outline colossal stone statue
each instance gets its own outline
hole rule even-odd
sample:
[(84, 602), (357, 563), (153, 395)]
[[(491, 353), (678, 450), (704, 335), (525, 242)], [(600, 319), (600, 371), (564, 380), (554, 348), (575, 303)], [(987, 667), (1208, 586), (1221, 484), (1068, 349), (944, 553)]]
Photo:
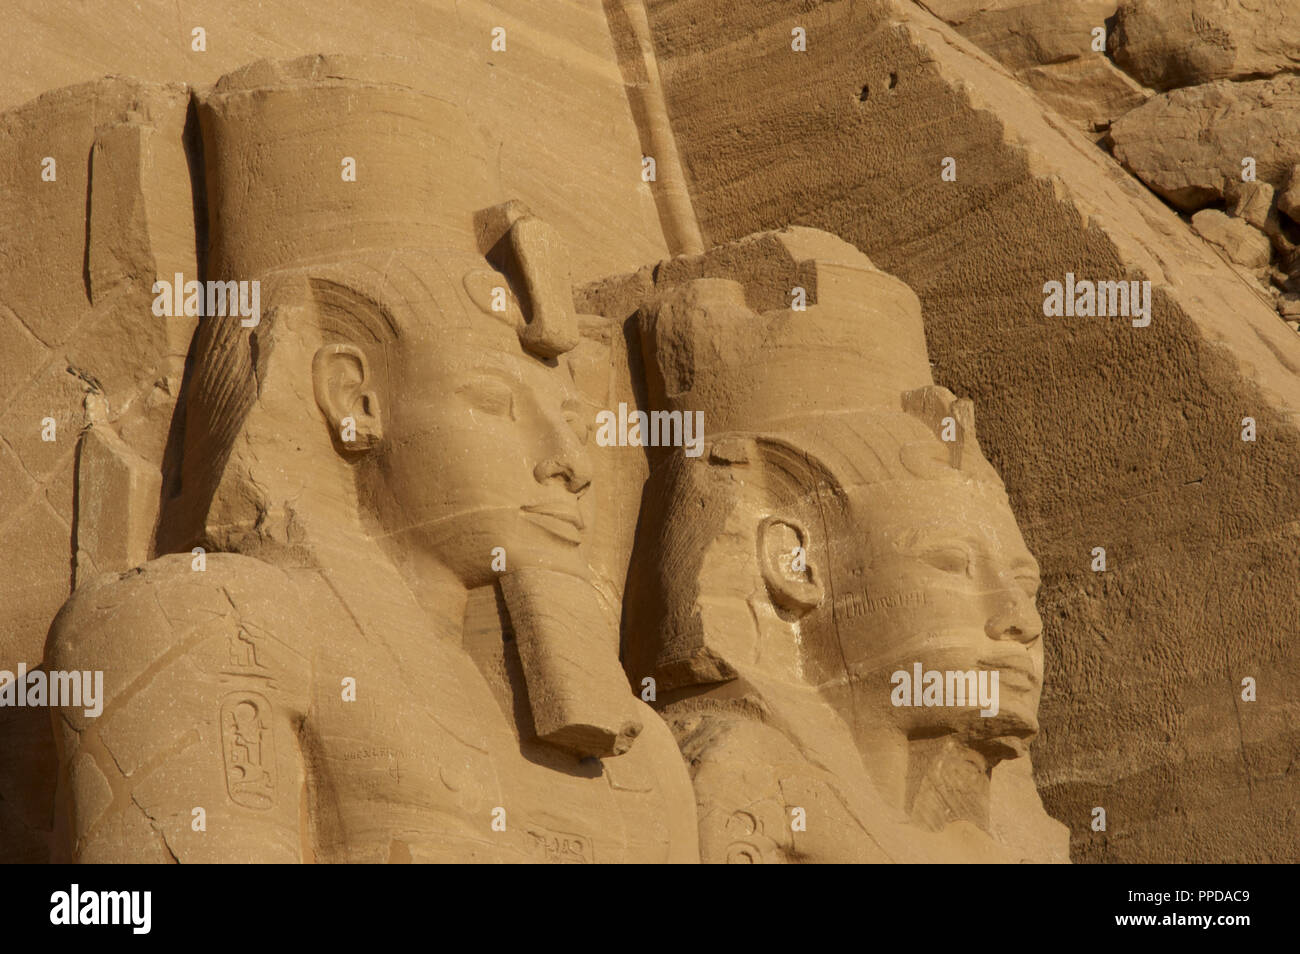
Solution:
[[(678, 451), (661, 454), (650, 477), (625, 610), (628, 672), (656, 678), (660, 703), (693, 770), (704, 861), (1064, 860), (1064, 829), (1048, 819), (1033, 793), (1017, 798), (1026, 823), (1056, 835), (1029, 845), (1002, 838), (990, 816), (990, 789), (1001, 762), (1023, 756), (1034, 732), (1042, 675), (1041, 623), (1034, 607), (1039, 571), (1017, 528), (1001, 484), (976, 443), (971, 405), (932, 385), (917, 299), (904, 284), (878, 271), (857, 250), (824, 234), (798, 229), (740, 241), (700, 257), (639, 313), (652, 408), (702, 410), (710, 426), (706, 452), (696, 460)], [(769, 290), (784, 258), (791, 294), (810, 296), (807, 310), (784, 308)]]
[(263, 313), (251, 322), (208, 315), (195, 339), (158, 537), (168, 556), (80, 587), (53, 624), (47, 656), (55, 668), (104, 670), (107, 700), (99, 720), (66, 709), (57, 714), (63, 855), (81, 861), (690, 861), (698, 858), (689, 778), (664, 722), (630, 692), (618, 663), (617, 611), (593, 584), (585, 555), (591, 519), (586, 410), (566, 360), (580, 338), (562, 249), (555, 234), (517, 203), (501, 203), (489, 155), (456, 105), (375, 77), (379, 67), (310, 58), (283, 66), (262, 62), (223, 79), (200, 103), (210, 228), (209, 279), (260, 282)]
[[(1284, 108), (1261, 100), (1300, 81), (1239, 70), (1205, 88), (1141, 90), (1109, 61), (1159, 33), (1086, 0), (1065, 15), (1043, 0), (738, 3), (727, 0), (420, 0), (385, 18), (352, 3), (66, 4), (18, 0), (7, 5), (0, 110), (0, 429), (0, 861), (97, 860), (1065, 860), (1064, 821), (1074, 861), (1295, 861), (1300, 747), (1296, 575), (1300, 570), (1300, 172), (1287, 137), (1244, 148)], [(1228, 203), (1187, 222), (1149, 192), (1185, 172)], [(1245, 135), (1195, 143), (1184, 120), (1239, 104)], [(1126, 0), (1124, 8), (1230, 5)], [(1076, 307), (1055, 308), (1058, 287), (1079, 291)]]
[[(104, 671), (103, 715), (59, 709), (58, 856), (79, 861), (865, 861), (1057, 859), (1064, 845), (1030, 787), (995, 797), (1002, 763), (1026, 755), (1043, 679), (1036, 564), (1020, 537), (1000, 482), (975, 443), (971, 406), (932, 384), (916, 296), (835, 236), (803, 228), (763, 234), (574, 290), (562, 237), (499, 186), (493, 154), (461, 106), (405, 86), (393, 63), (312, 57), (285, 64), (260, 62), (226, 77), (198, 98), (207, 221), (206, 285), (230, 300), (249, 282), (254, 310), (223, 314), (209, 291), (170, 438), (155, 542), (162, 558), (82, 584), (52, 625), (46, 656), (49, 668)], [(643, 480), (629, 462), (644, 454), (649, 467), (624, 601), (608, 576), (634, 536), (610, 498), (636, 498)], [(622, 390), (643, 422), (638, 441), (592, 429), (627, 413), (600, 406)], [(632, 353), (591, 357), (632, 316)], [(588, 393), (575, 369), (584, 364), (624, 383)]]

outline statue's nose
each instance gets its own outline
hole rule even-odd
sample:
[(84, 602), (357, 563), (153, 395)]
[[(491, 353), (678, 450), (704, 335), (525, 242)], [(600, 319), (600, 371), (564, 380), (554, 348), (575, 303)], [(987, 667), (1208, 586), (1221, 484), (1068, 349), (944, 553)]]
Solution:
[(566, 489), (575, 494), (582, 493), (590, 484), (592, 478), (589, 459), (586, 449), (563, 419), (550, 422), (551, 452), (534, 467), (534, 477), (540, 484), (557, 477), (563, 479)]
[(558, 477), (563, 479), (567, 490), (576, 494), (586, 489), (591, 484), (591, 475), (583, 460), (557, 456), (545, 459), (534, 468), (534, 476), (540, 484), (551, 478)]
[(1006, 590), (999, 606), (990, 616), (986, 623), (986, 633), (989, 638), (997, 640), (1014, 640), (1023, 644), (1030, 644), (1042, 634), (1042, 623), (1032, 599), (1018, 587), (1012, 586)]

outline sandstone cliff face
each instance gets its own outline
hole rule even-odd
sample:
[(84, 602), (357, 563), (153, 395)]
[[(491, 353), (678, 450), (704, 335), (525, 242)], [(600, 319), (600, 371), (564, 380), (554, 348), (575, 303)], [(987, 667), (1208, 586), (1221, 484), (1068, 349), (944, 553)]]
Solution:
[(918, 5), (940, 18), (1003, 64), (1061, 115), (1078, 121), (1086, 127), (1103, 126), (1144, 102), (1151, 93), (1104, 56), (1107, 28), (1116, 12), (1116, 0), (1092, 0), (1064, 5), (1046, 0), (999, 0), (993, 3), (968, 0), (917, 0)]
[[(223, 74), (264, 56), (387, 51), (405, 59), (429, 87), (452, 91), (497, 144), (503, 180), (570, 241), (577, 285), (774, 227), (808, 225), (843, 236), (920, 295), (935, 382), (977, 402), (984, 451), (1003, 478), (1030, 549), (1043, 565), (1047, 663), (1034, 777), (1006, 781), (1071, 828), (1074, 861), (1293, 861), (1300, 838), (1295, 765), (1300, 753), (1296, 580), (1300, 557), (1300, 344), (1275, 311), (1300, 319), (1295, 252), (1300, 170), (1295, 152), (1297, 37), (1294, 3), (1148, 0), (1060, 5), (1046, 0), (756, 3), (734, 0), (400, 2), (381, 18), (303, 0), (279, 4), (200, 2), (180, 13), (161, 0), (89, 16), (79, 3), (6, 3), (0, 58), (20, 65), (0, 85), (0, 213), (13, 227), (0, 237), (0, 604), (0, 667), (39, 664), (50, 620), (78, 583), (144, 561), (193, 321), (146, 319), (153, 279), (197, 270), (208, 248), (191, 96)], [(38, 862), (49, 856), (55, 759), (45, 711), (3, 708), (0, 717), (0, 856)], [(1069, 274), (1096, 281), (1151, 281), (1153, 312), (1147, 328), (1120, 318), (1045, 318), (1042, 287)], [(598, 355), (584, 373), (629, 393), (629, 369)], [(653, 189), (641, 179), (641, 155), (657, 155), (666, 180)], [(510, 53), (491, 54), (484, 36), (500, 23), (510, 31)], [(1115, 160), (1078, 130), (1110, 127)], [(627, 558), (631, 530), (609, 544), (611, 566)], [(1259, 188), (1242, 188), (1242, 158), (1256, 159)], [(629, 489), (645, 478), (639, 459), (616, 476)], [(1091, 49), (1094, 27), (1109, 26), (1109, 57)], [(42, 157), (57, 157), (58, 180), (41, 181)], [(1259, 701), (1241, 701), (1244, 677), (1259, 681)], [(1107, 809), (1109, 831), (1090, 829), (1093, 808)], [(190, 48), (194, 27), (207, 29), (208, 50)], [(1240, 440), (1244, 416), (1259, 428), (1256, 442)], [(1106, 572), (1093, 572), (1094, 547), (1106, 549)], [(992, 827), (1015, 833), (1017, 819), (995, 816)], [(806, 30), (806, 51), (791, 49), (793, 29)], [(43, 419), (53, 418), (57, 439), (41, 440)]]
[[(1030, 545), (1044, 565), (1047, 658), (1044, 735), (1034, 748), (1037, 782), (1050, 814), (1072, 826), (1074, 860), (1283, 860), (1275, 832), (1295, 830), (1294, 729), (1296, 657), (1288, 645), (1299, 511), (1299, 354), (1266, 295), (1236, 273), (1142, 187), (945, 26), (908, 5), (808, 4), (797, 10), (711, 0), (667, 0), (650, 7), (669, 104), (703, 232), (715, 242), (781, 221), (838, 231), (912, 286), (922, 299), (936, 381), (985, 407), (986, 450), (1003, 474)], [(1044, 319), (1042, 286), (1069, 273), (1101, 279), (1144, 278), (1155, 287), (1155, 317), (1146, 329), (1120, 319)], [(1278, 694), (1268, 706), (1244, 704), (1232, 690), (1250, 670), (1278, 672)], [(1242, 411), (1269, 423), (1263, 444), (1240, 441)], [(1126, 821), (1102, 835), (1088, 828), (1095, 805)], [(791, 29), (808, 30), (808, 53), (790, 51)], [(1106, 548), (1108, 571), (1090, 571), (1092, 547)], [(941, 179), (945, 156), (956, 160), (956, 182)]]
[[(1190, 216), (1211, 204), (1225, 202), (1229, 213), (1251, 226), (1227, 244), (1231, 250), (1262, 248), (1266, 237), (1273, 251), (1255, 276), (1288, 322), (1296, 314), (1296, 234), (1287, 199), (1274, 206), (1255, 188), (1259, 185), (1285, 189), (1292, 157), (1285, 143), (1296, 114), (1292, 77), (1300, 52), (1295, 9), (1289, 4), (1204, 0), (1175, 3), (1151, 0), (1072, 5), (1066, 11), (1049, 4), (1009, 0), (997, 3), (918, 2), (999, 60), (1049, 108), (1079, 123), (1085, 131), (1105, 133), (1098, 142), (1154, 192)], [(1240, 205), (1243, 190), (1251, 193), (1249, 207)], [(1082, 45), (1084, 34), (1092, 35), (1091, 46)], [(1242, 265), (1242, 255), (1228, 257)]]

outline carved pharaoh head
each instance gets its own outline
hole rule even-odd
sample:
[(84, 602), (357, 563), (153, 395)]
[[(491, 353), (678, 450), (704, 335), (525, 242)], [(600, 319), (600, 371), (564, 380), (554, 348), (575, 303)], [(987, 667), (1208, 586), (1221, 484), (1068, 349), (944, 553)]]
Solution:
[[(669, 691), (737, 679), (814, 687), (847, 719), (892, 725), (905, 737), (952, 732), (997, 758), (1018, 754), (1034, 731), (1042, 671), (1041, 623), (1034, 606), (1039, 573), (1015, 523), (1002, 483), (977, 447), (972, 405), (931, 384), (917, 300), (909, 291), (841, 243), (817, 248), (818, 258), (839, 257), (820, 270), (816, 302), (803, 311), (750, 308), (742, 281), (700, 278), (666, 290), (641, 316), (654, 405), (704, 411), (707, 450), (698, 460), (677, 452), (663, 455), (652, 475), (641, 526), (651, 531), (636, 556), (628, 600), (626, 652), (631, 675), (654, 674)], [(980, 706), (896, 706), (891, 699), (895, 672), (913, 674), (916, 663), (925, 671), (999, 671), (999, 712), (980, 716)]]
[[(583, 498), (590, 481), (585, 442), (586, 412), (564, 359), (542, 358), (524, 347), (518, 305), (496, 314), (491, 307), (494, 291), (508, 284), (478, 256), (452, 249), (414, 249), (354, 255), (345, 262), (281, 270), (265, 276), (267, 314), (258, 328), (246, 329), (233, 322), (208, 325), (198, 342), (201, 356), (187, 410), (187, 461), (205, 461), (204, 440), (231, 431), (242, 409), (245, 415), (212, 507), (228, 517), (247, 505), (249, 488), (269, 485), (256, 475), (278, 464), (277, 475), (289, 476), (286, 461), (299, 468), (298, 487), (311, 486), (310, 469), (345, 469), (353, 483), (357, 517), (368, 535), (382, 537), (399, 550), (413, 547), (434, 555), (469, 587), (491, 580), (487, 555), (497, 546), (509, 551), (513, 566), (574, 566), (586, 523)], [(274, 434), (297, 434), (292, 448), (268, 443)]]
[[(494, 154), (460, 106), (407, 87), (383, 60), (310, 57), (287, 64), (259, 63), (224, 78), (200, 101), (211, 233), (210, 278), (261, 282), (262, 313), (250, 322), (210, 315), (200, 323), (186, 386), (180, 460), (160, 531), (160, 548), (187, 548), (196, 543), (295, 566), (343, 567), (407, 589), (440, 633), (455, 640), (463, 624), (455, 606), (468, 590), (499, 586), (521, 661), (536, 736), (586, 757), (624, 752), (641, 729), (617, 659), (613, 619), (592, 582), (585, 542), (590, 515), (583, 499), (590, 480), (584, 443), (592, 411), (582, 406), (567, 356), (580, 342), (566, 255), (557, 234), (518, 202), (502, 202)], [(374, 594), (362, 586), (354, 602), (374, 604)]]
[(590, 479), (583, 442), (590, 413), (581, 406), (565, 356), (578, 342), (566, 264), (556, 236), (518, 203), (501, 204), (491, 151), (459, 106), (384, 80), (383, 62), (311, 57), (288, 64), (258, 63), (222, 80), (201, 104), (212, 237), (209, 272), (215, 279), (260, 281), (262, 311), (255, 324), (213, 315), (201, 321), (187, 393), (179, 483), (171, 511), (172, 525), (224, 549), (302, 548), (346, 521), (395, 548), (412, 547), (434, 555), (469, 587), (489, 581), (492, 548), (507, 549), (513, 566), (579, 569), (576, 553), (587, 523), (582, 499)]

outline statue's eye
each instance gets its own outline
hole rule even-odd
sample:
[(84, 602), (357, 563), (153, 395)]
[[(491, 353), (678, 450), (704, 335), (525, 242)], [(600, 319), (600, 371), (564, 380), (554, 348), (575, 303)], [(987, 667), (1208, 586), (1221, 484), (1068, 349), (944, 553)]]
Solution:
[(590, 423), (586, 415), (576, 408), (566, 408), (564, 415), (567, 422), (579, 439), (582, 444), (587, 444), (590, 432)]
[(1015, 578), (1017, 583), (1031, 599), (1035, 597), (1041, 584), (1041, 578), (1035, 573), (1021, 572)]
[(462, 386), (456, 391), (474, 409), (495, 416), (514, 419), (514, 405), (512, 390), (503, 382), (484, 378)]
[(920, 555), (922, 560), (932, 566), (944, 572), (954, 574), (967, 575), (970, 567), (970, 556), (967, 550), (953, 546), (928, 549)]

